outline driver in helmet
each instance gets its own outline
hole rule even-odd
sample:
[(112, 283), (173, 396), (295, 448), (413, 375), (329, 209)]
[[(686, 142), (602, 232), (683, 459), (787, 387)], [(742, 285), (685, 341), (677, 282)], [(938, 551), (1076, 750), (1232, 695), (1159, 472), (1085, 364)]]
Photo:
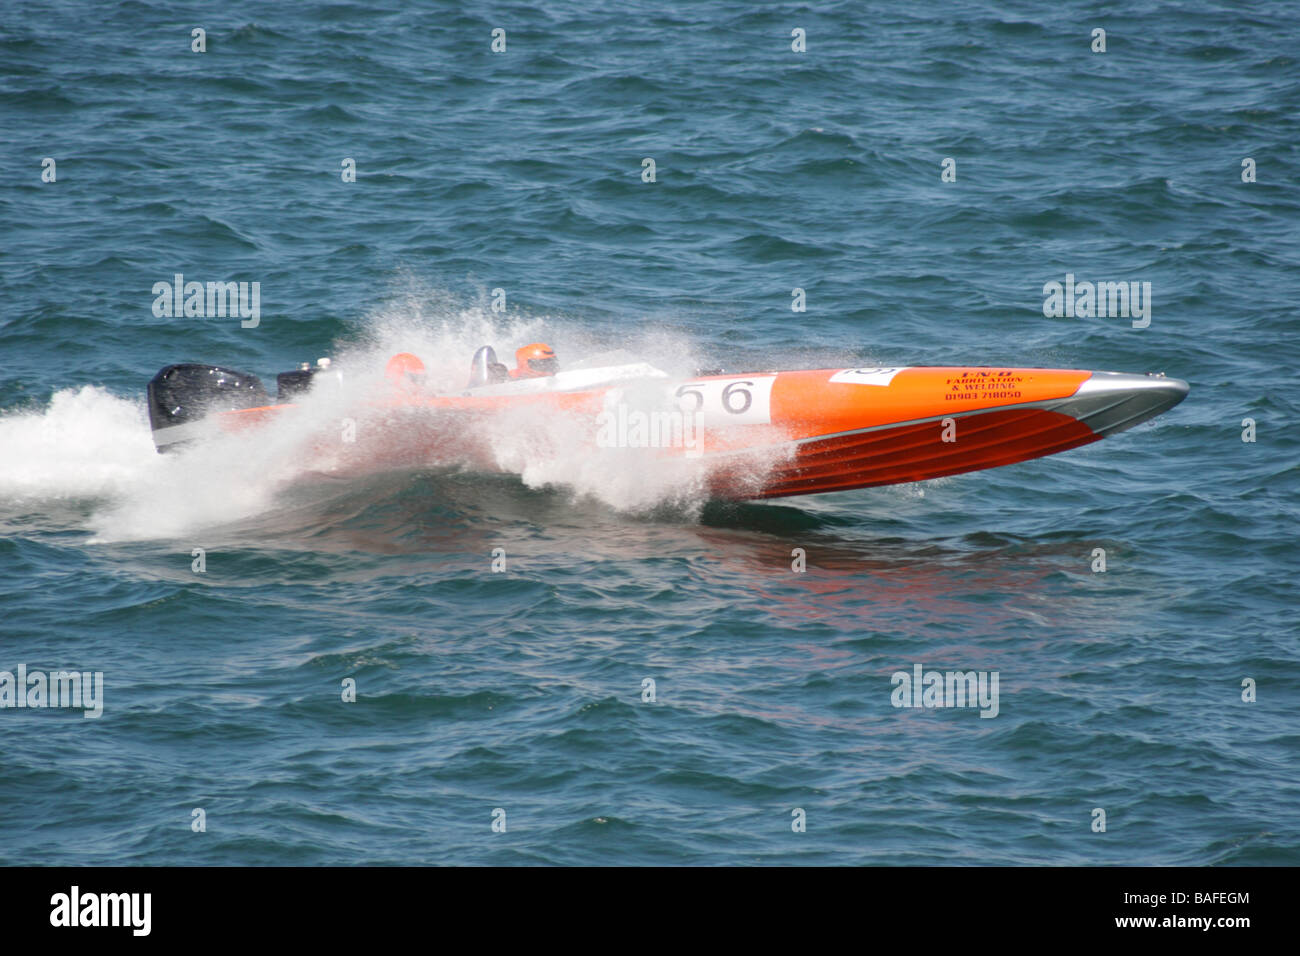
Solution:
[(532, 343), (517, 350), (516, 355), (517, 367), (510, 372), (510, 377), (515, 380), (543, 377), (555, 374), (559, 369), (558, 359), (555, 352), (549, 345), (542, 343)]

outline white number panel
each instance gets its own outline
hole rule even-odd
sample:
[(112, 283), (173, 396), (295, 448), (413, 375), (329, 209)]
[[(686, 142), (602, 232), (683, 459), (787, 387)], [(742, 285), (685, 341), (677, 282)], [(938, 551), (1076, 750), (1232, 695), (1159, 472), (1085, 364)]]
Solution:
[(682, 411), (703, 415), (703, 424), (710, 427), (741, 425), (771, 424), (771, 393), (775, 375), (759, 374), (685, 383), (670, 390)]

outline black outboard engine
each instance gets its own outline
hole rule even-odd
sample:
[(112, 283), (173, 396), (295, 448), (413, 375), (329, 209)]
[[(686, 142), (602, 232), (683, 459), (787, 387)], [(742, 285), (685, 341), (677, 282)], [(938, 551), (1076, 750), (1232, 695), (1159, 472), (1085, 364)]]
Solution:
[(156, 447), (161, 452), (193, 436), (193, 430), (187, 427), (211, 413), (258, 407), (270, 404), (269, 398), (261, 382), (256, 376), (219, 367), (192, 363), (165, 366), (148, 384), (148, 406), (151, 426)]
[(474, 388), (486, 385), (509, 381), (509, 372), (505, 365), (498, 362), (494, 349), (490, 346), (484, 346), (476, 351), (471, 363), (471, 370), (467, 388)]

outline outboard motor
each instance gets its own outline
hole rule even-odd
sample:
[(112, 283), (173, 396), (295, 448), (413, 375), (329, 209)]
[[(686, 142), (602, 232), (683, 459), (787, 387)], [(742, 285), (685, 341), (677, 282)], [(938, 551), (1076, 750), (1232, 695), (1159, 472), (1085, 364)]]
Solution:
[(499, 363), (494, 349), (490, 346), (484, 346), (476, 351), (471, 363), (471, 370), (467, 388), (474, 388), (491, 384), (495, 384), (509, 380), (509, 372), (505, 365)]
[(270, 404), (269, 398), (261, 382), (256, 376), (219, 367), (192, 363), (183, 363), (164, 367), (148, 384), (148, 406), (151, 426), (156, 447), (161, 452), (193, 436), (193, 429), (187, 428), (210, 413), (258, 407)]

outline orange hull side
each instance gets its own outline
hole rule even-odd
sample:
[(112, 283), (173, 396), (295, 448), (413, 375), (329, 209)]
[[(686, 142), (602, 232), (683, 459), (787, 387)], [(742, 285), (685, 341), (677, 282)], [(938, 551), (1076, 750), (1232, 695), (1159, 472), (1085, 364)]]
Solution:
[(999, 406), (1044, 401), (1068, 397), (1091, 375), (1091, 371), (1022, 368), (916, 367), (900, 369), (887, 386), (829, 382), (836, 369), (781, 372), (773, 386), (771, 400), (773, 422), (786, 428), (792, 440), (995, 408)]

